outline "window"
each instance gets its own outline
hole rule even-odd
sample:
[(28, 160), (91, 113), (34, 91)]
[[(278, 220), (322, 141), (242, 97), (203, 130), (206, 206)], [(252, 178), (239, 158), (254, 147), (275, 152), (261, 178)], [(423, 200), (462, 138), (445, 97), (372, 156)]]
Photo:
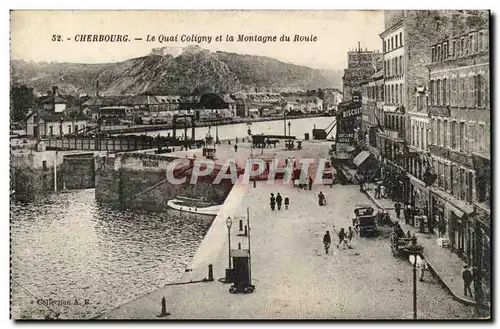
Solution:
[(421, 149), (425, 149), (425, 144), (424, 142), (425, 138), (425, 134), (424, 127), (420, 127), (420, 145)]
[(403, 96), (403, 85), (401, 82), (400, 87), (399, 91), (400, 89), (400, 93), (399, 100), (400, 98), (400, 103), (404, 103)]
[(431, 80), (430, 83), (429, 90), (430, 88), (430, 101), (431, 105), (435, 105), (435, 87), (435, 80)]
[(437, 94), (436, 105), (440, 106), (441, 104), (441, 95), (442, 91), (441, 80), (439, 79), (438, 78), (436, 87), (437, 91)]
[(442, 187), (446, 190), (448, 190), (450, 185), (450, 174), (449, 170), (450, 166), (447, 164), (443, 164), (443, 185)]
[(448, 121), (444, 120), (446, 121), (443, 121), (443, 147), (448, 147)]
[(450, 105), (452, 106), (456, 106), (457, 104), (457, 80), (456, 78), (452, 78), (451, 80), (450, 87)]
[(394, 49), (394, 39), (395, 38), (391, 37), (391, 50)]
[(401, 75), (404, 74), (403, 69), (403, 57), (401, 54), (399, 61), (399, 66), (400, 64), (399, 71)]
[(483, 32), (480, 32), (478, 35), (478, 51), (483, 51), (483, 36), (484, 38)]
[(72, 127), (70, 124), (68, 127), (68, 134), (71, 134), (72, 132)]
[(395, 75), (398, 75), (398, 57), (397, 57), (393, 60), (395, 60)]
[(460, 54), (458, 55), (462, 56), (465, 55), (464, 50), (465, 52), (465, 41), (463, 36), (460, 40)]
[(399, 94), (398, 85), (395, 85), (395, 102), (398, 103), (399, 103), (399, 99), (398, 98)]
[(474, 84), (475, 80), (475, 76), (469, 76), (468, 79), (469, 83), (469, 87), (468, 92), (469, 92), (468, 97), (468, 107), (473, 108), (474, 106), (475, 98), (474, 100), (475, 93)]
[(448, 105), (448, 101), (447, 92), (448, 92), (447, 83), (448, 79), (444, 78), (442, 84), (444, 85), (442, 86), (443, 92), (443, 105)]
[(384, 76), (387, 77), (387, 65), (385, 60), (384, 63)]
[(400, 41), (400, 45), (403, 46), (403, 39), (402, 32), (400, 32), (399, 37)]
[(420, 129), (417, 128), (419, 127), (412, 127), (417, 131), (417, 135), (414, 141), (413, 140), (413, 145), (417, 146), (418, 147), (420, 143), (419, 144), (420, 140)]
[(412, 133), (411, 144), (414, 145), (416, 144), (416, 140), (415, 127), (413, 124), (411, 128), (412, 132), (410, 133)]
[(461, 152), (465, 152), (465, 124), (464, 122), (460, 122), (459, 127), (459, 136), (460, 150)]
[(437, 121), (436, 138), (436, 145), (438, 146), (442, 146), (442, 142), (441, 127), (442, 120), (438, 119)]
[(451, 124), (451, 141), (450, 145), (452, 149), (456, 149), (457, 145), (457, 140), (456, 129), (457, 123), (456, 121), (452, 121)]
[(431, 49), (431, 62), (436, 62), (436, 49), (437, 48), (433, 47)]
[(469, 46), (468, 44), (469, 48), (468, 46), (469, 50), (469, 53), (473, 53), (473, 49), (474, 39), (473, 35), (470, 35), (469, 38)]
[(437, 47), (436, 61), (439, 62), (441, 59), (441, 47), (439, 44)]
[(398, 35), (396, 35), (395, 38), (395, 46), (397, 49), (398, 45)]
[(439, 162), (438, 167), (438, 173), (439, 177), (438, 181), (439, 187), (443, 187), (444, 183), (444, 164), (441, 162)]
[(394, 104), (395, 99), (394, 94), (394, 85), (391, 85), (391, 104)]
[(461, 92), (462, 96), (460, 104), (462, 108), (467, 106), (467, 90), (468, 86), (466, 77), (463, 77), (459, 79), (462, 81), (461, 88)]
[(53, 130), (53, 126), (51, 126), (53, 125), (49, 126), (49, 132), (50, 136), (53, 136), (53, 132), (54, 134)]
[(465, 201), (470, 202), (468, 203), (472, 202), (473, 183), (473, 176), (472, 172), (468, 171), (466, 171), (465, 174), (465, 190), (466, 192)]
[(386, 43), (384, 39), (383, 44), (383, 51), (385, 54), (386, 50)]
[(444, 60), (448, 59), (448, 44), (446, 41), (443, 45), (443, 60)]
[(76, 123), (74, 129), (75, 133), (78, 133), (78, 126)]
[(479, 51), (478, 38), (474, 36), (473, 35), (473, 40), (474, 44), (473, 42), (474, 52), (477, 53)]
[(453, 58), (456, 57), (456, 42), (457, 41), (453, 40), (452, 45), (452, 56)]

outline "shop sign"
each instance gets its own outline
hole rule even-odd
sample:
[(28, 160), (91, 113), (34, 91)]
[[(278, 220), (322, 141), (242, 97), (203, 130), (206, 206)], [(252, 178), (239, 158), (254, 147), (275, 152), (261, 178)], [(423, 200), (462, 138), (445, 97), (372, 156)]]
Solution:
[(342, 112), (342, 116), (343, 118), (347, 118), (361, 115), (362, 113), (362, 109), (360, 106), (359, 108), (349, 109)]

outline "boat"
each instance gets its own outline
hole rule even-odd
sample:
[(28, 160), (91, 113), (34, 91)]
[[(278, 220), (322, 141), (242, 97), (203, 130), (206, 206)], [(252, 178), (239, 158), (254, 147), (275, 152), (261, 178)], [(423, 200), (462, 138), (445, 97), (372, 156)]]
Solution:
[(167, 206), (172, 209), (177, 210), (184, 212), (203, 215), (216, 216), (220, 210), (221, 205), (215, 205), (204, 198), (198, 199), (178, 196), (178, 197), (167, 202)]

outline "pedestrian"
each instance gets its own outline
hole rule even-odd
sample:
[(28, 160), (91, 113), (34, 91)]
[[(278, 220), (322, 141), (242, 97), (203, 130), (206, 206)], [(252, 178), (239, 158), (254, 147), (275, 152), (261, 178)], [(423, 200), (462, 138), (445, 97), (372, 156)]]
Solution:
[(328, 254), (329, 249), (331, 245), (331, 239), (329, 231), (326, 231), (326, 233), (323, 238), (323, 242), (325, 250), (325, 254)]
[(284, 202), (285, 208), (287, 211), (289, 204), (289, 198), (287, 197), (285, 197)]
[(342, 244), (346, 238), (346, 234), (344, 228), (341, 228), (341, 229), (338, 234), (339, 244), (338, 242), (337, 249), (338, 249), (341, 244), (342, 246)]
[(308, 179), (309, 186), (309, 190), (313, 189), (312, 188), (313, 182), (313, 180), (310, 175)]
[(375, 198), (378, 199), (380, 198), (381, 188), (380, 184), (377, 184), (376, 188), (375, 189)]
[(425, 272), (427, 269), (427, 264), (426, 262), (421, 256), (417, 255), (417, 268), (419, 275), (419, 281), (424, 281), (424, 276)]
[(236, 143), (234, 146), (235, 153), (236, 152), (237, 152), (238, 147)]
[(410, 230), (408, 230), (406, 237), (409, 239), (413, 238), (412, 237)]
[(472, 274), (470, 270), (468, 265), (464, 265), (463, 268), (462, 275), (464, 287), (464, 295), (467, 296), (467, 292), (469, 292), (470, 297), (472, 298), (471, 284), (472, 280)]
[(276, 201), (273, 193), (271, 193), (270, 202), (270, 206), (272, 211), (273, 210), (274, 212), (275, 208)]
[(324, 206), (326, 204), (326, 200), (324, 195), (320, 190), (320, 193), (318, 195), (318, 200), (319, 206)]
[(238, 141), (238, 137), (235, 138), (235, 142), (237, 145)]
[(400, 218), (401, 204), (398, 202), (397, 201), (394, 205), (395, 211), (398, 219)]
[(282, 197), (279, 192), (276, 197), (276, 203), (279, 211), (280, 210), (281, 210), (282, 201)]
[(354, 235), (354, 233), (352, 229), (352, 227), (348, 227), (347, 237), (348, 241), (348, 248), (351, 248), (351, 242)]

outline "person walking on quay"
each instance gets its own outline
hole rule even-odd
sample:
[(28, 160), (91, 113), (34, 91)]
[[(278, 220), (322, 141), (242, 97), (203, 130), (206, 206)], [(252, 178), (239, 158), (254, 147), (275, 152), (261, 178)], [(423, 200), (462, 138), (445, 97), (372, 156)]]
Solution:
[(318, 195), (318, 200), (319, 206), (324, 206), (326, 203), (326, 199), (323, 193), (320, 190), (320, 193)]
[(287, 197), (285, 197), (284, 202), (285, 208), (287, 211), (289, 204), (289, 198)]
[(375, 199), (379, 199), (381, 195), (381, 186), (382, 185), (378, 184), (377, 185), (375, 188)]
[(273, 193), (271, 193), (270, 202), (270, 206), (272, 211), (273, 210), (274, 212), (275, 208), (276, 200)]
[(467, 296), (467, 292), (469, 292), (469, 296), (472, 298), (471, 284), (472, 282), (472, 274), (470, 270), (468, 265), (464, 265), (462, 273), (463, 282), (464, 286), (464, 295)]
[(279, 211), (280, 210), (281, 210), (282, 201), (282, 197), (279, 192), (276, 197), (276, 203)]
[(312, 180), (311, 176), (309, 176), (308, 181), (309, 190), (313, 189), (312, 188), (313, 182), (313, 178)]
[(326, 233), (323, 238), (323, 242), (325, 250), (325, 254), (328, 254), (330, 246), (331, 246), (331, 239), (329, 231), (326, 231)]
[(351, 242), (354, 235), (354, 233), (352, 229), (352, 227), (348, 227), (347, 238), (347, 242), (348, 248), (351, 248)]
[(234, 146), (235, 153), (236, 152), (237, 152), (238, 147), (236, 143)]
[(341, 228), (341, 229), (338, 234), (339, 244), (338, 242), (337, 249), (338, 249), (340, 245), (342, 245), (344, 250), (344, 246), (343, 243), (346, 238), (346, 234), (344, 228)]
[(427, 264), (426, 262), (421, 256), (417, 255), (417, 272), (418, 270), (419, 281), (424, 281), (424, 276), (425, 272), (427, 269)]
[(397, 201), (394, 205), (395, 210), (397, 218), (399, 219), (400, 218), (401, 204), (398, 202)]

